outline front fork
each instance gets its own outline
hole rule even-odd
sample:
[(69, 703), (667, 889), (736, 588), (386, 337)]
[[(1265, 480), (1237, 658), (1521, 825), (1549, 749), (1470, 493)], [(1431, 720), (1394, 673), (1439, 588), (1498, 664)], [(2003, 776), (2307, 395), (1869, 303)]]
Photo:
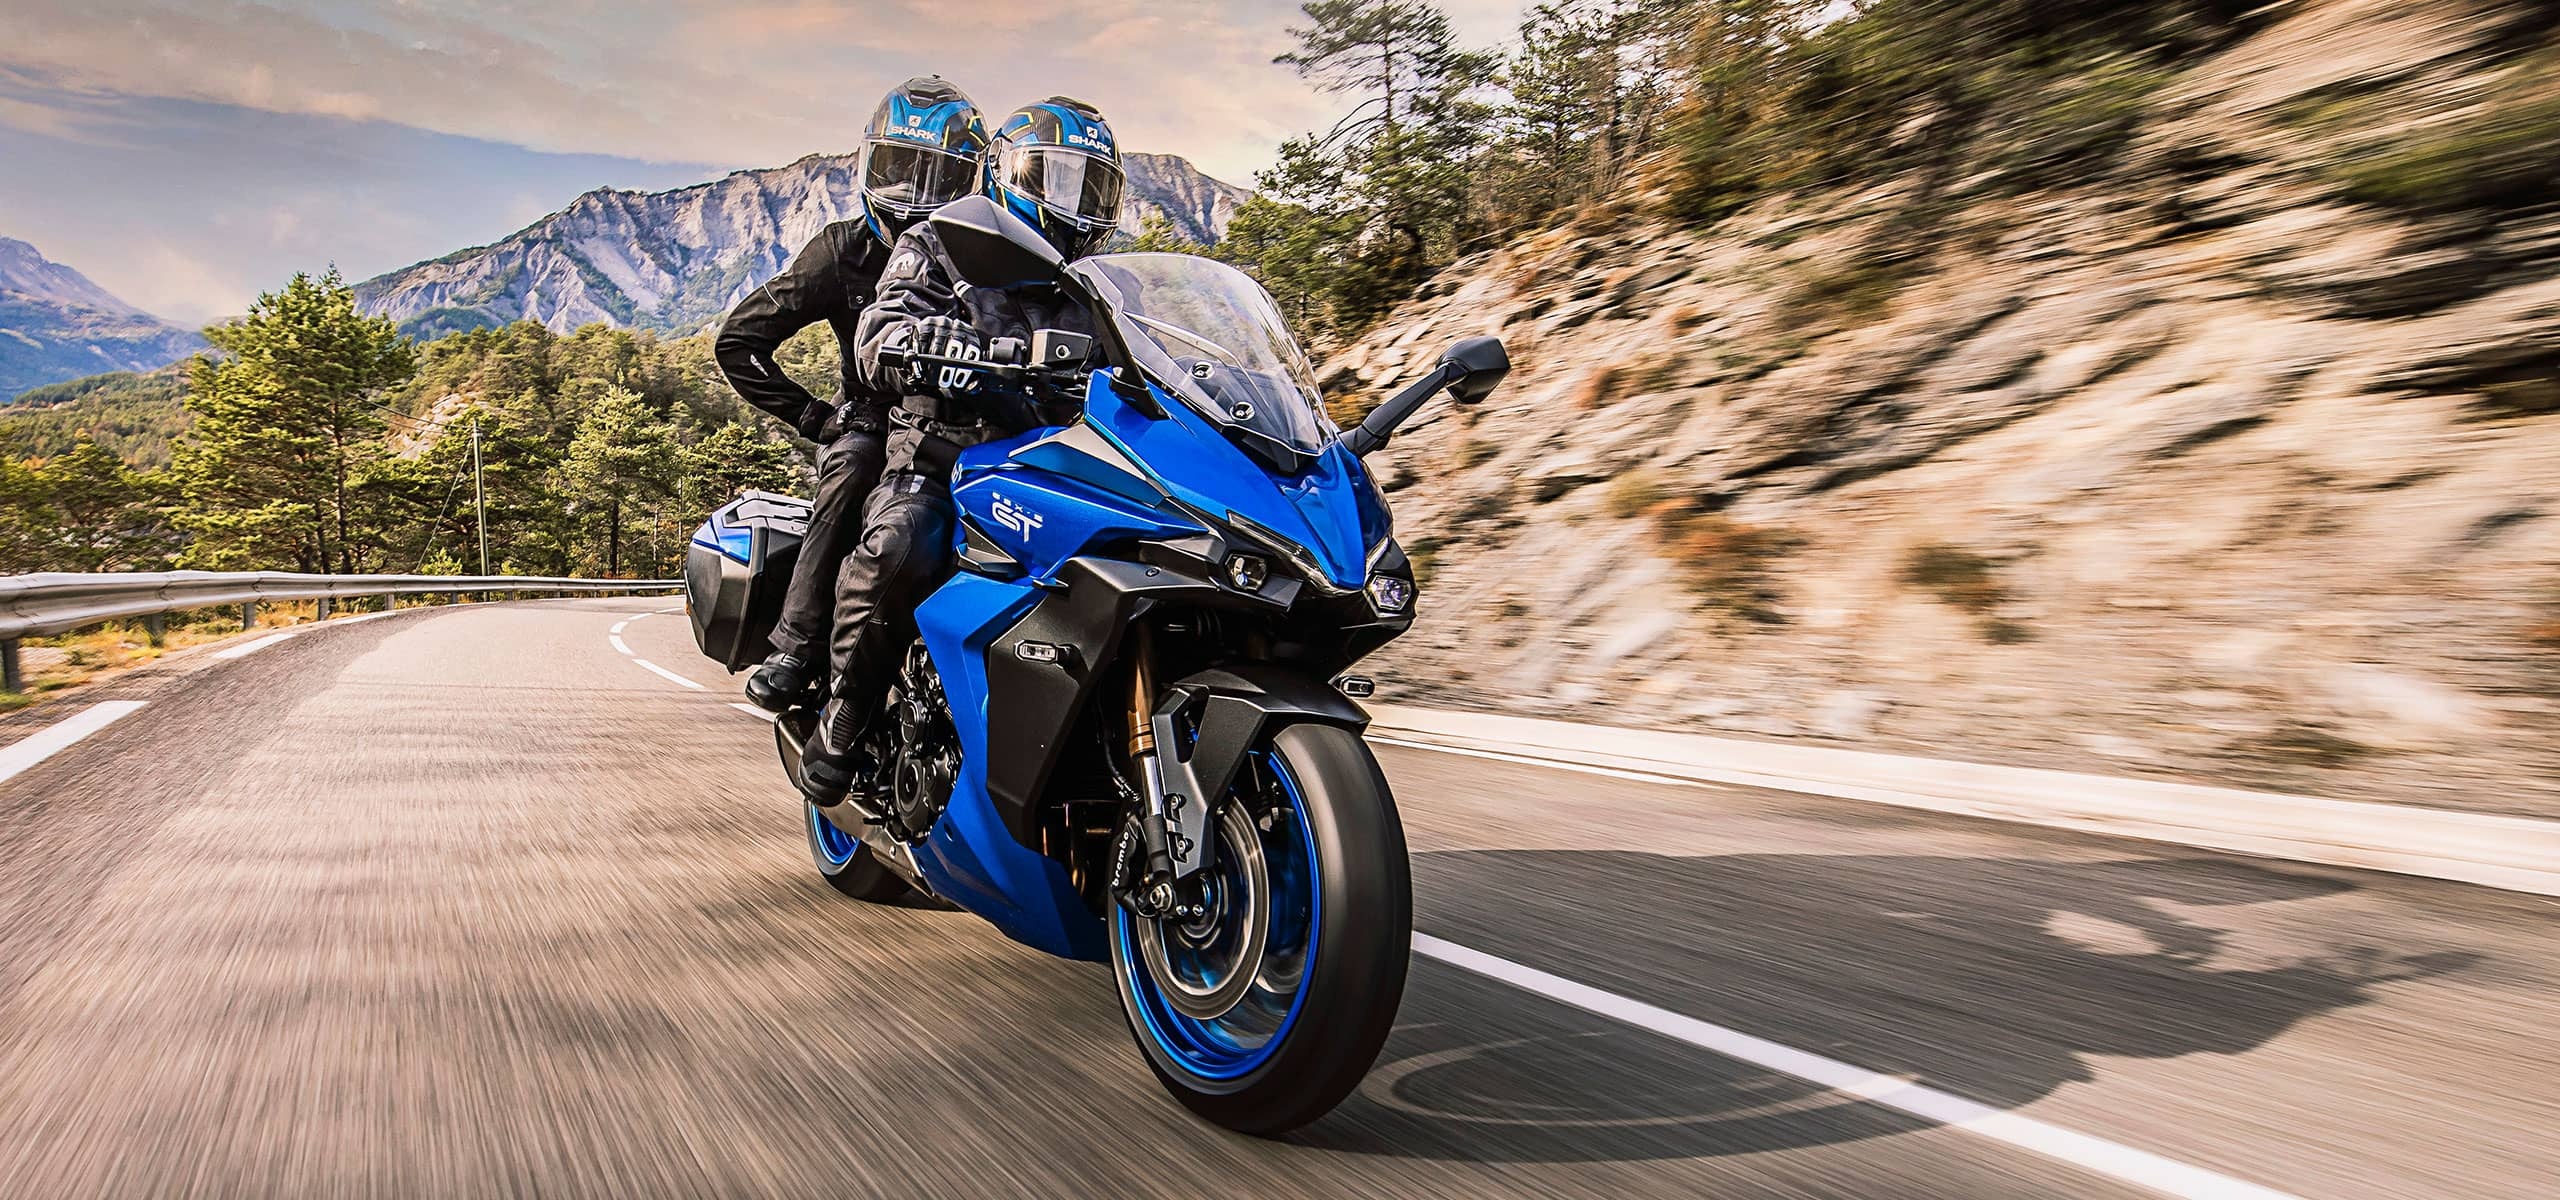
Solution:
[(1138, 782), (1137, 812), (1115, 845), (1112, 889), (1117, 901), (1137, 915), (1148, 918), (1192, 918), (1205, 912), (1197, 881), (1210, 849), (1201, 833), (1207, 824), (1205, 800), (1168, 787), (1163, 756), (1176, 748), (1166, 742), (1175, 736), (1170, 713), (1159, 714), (1152, 629), (1145, 622), (1135, 625), (1128, 648), (1129, 690), (1124, 717), (1126, 755)]

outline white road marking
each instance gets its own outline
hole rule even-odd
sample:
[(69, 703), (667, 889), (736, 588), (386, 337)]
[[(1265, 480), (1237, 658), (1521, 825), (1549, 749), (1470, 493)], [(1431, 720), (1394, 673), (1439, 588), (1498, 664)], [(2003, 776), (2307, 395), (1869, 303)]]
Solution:
[(298, 633), (284, 632), (269, 635), (241, 645), (230, 647), (214, 653), (212, 657), (219, 659), (235, 659), (261, 650), (296, 637)]
[(617, 652), (627, 655), (633, 655), (632, 651), (619, 635), (609, 635), (609, 641)]
[(387, 610), (353, 616), (333, 619), (327, 624), (336, 625), (350, 625), (397, 615), (406, 610)]
[(609, 635), (619, 635), (627, 628), (630, 623), (629, 619), (617, 623), (610, 628)]
[(694, 690), (704, 690), (704, 685), (684, 677), (657, 665), (645, 659), (635, 657), (631, 660), (639, 666), (683, 687)]
[(777, 721), (777, 715), (748, 703), (739, 702), (730, 704), (732, 708), (769, 722)]
[(4, 781), (44, 761), (53, 755), (112, 723), (146, 706), (144, 701), (106, 701), (94, 704), (75, 715), (58, 722), (0, 750), (0, 781)]
[(1716, 789), (1732, 786), (1721, 782), (1585, 764), (1468, 748), (1454, 747), (1369, 734), (1364, 738), (1367, 742), (1455, 755), (1517, 763), (1552, 769), (1647, 783)]
[(1977, 1102), (1656, 1007), (1425, 934), (1413, 934), (1413, 951), (1572, 1006), (1748, 1063), (1827, 1087), (1941, 1125), (1970, 1132), (2112, 1178), (2173, 1196), (2219, 1200), (2296, 1200), (2290, 1195), (2108, 1141), (2002, 1111)]

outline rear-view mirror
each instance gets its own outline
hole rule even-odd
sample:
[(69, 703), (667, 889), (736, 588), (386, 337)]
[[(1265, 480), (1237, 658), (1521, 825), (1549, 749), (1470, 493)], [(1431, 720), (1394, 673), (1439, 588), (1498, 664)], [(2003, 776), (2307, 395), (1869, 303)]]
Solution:
[(1473, 404), (1485, 399), (1507, 376), (1511, 368), (1506, 349), (1497, 337), (1475, 337), (1458, 341), (1444, 353), (1441, 363), (1457, 372), (1446, 388), (1453, 398), (1462, 403)]
[(1340, 441), (1354, 455), (1364, 456), (1384, 447), (1398, 428), (1411, 418), (1431, 396), (1445, 390), (1460, 402), (1472, 404), (1483, 400), (1506, 378), (1511, 365), (1502, 342), (1492, 337), (1475, 337), (1458, 341), (1446, 351), (1435, 369), (1371, 411), (1361, 423), (1341, 436)]

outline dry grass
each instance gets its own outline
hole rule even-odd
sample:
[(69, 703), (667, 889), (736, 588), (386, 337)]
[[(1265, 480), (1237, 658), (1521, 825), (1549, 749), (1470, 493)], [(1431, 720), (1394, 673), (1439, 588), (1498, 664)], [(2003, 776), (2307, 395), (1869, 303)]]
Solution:
[(1690, 500), (1672, 499), (1657, 503), (1648, 511), (1667, 555), (1679, 565), (1689, 587), (1714, 607), (1730, 615), (1759, 624), (1784, 624), (1783, 597), (1775, 575), (1776, 563), (1800, 544), (1795, 537), (1771, 528), (1749, 524), (1720, 513), (1706, 511)]
[[(57, 636), (26, 639), (22, 647), (27, 689), (24, 693), (0, 692), (0, 713), (22, 708), (49, 694), (69, 690), (155, 661), (168, 653), (241, 635), (236, 607), (170, 614), (161, 640), (155, 646), (142, 621), (135, 620)], [(317, 603), (307, 601), (260, 605), (254, 631), (287, 628), (317, 620)]]
[(2333, 769), (2347, 766), (2374, 753), (2375, 748), (2317, 726), (2298, 722), (2288, 722), (2261, 736), (2242, 743), (2236, 749), (2247, 756), (2298, 766)]
[(1570, 405), (1577, 411), (1591, 411), (1604, 405), (1616, 390), (1627, 373), (1627, 365), (1618, 361), (1601, 365), (1588, 374), (1574, 392)]
[(1633, 369), (1635, 394), (1642, 395), (1668, 391), (1677, 386), (1687, 374), (1690, 366), (1687, 356), (1678, 350), (1666, 350), (1649, 356), (1637, 363)]
[(1667, 499), (1667, 493), (1659, 475), (1652, 471), (1640, 469), (1620, 475), (1606, 484), (1604, 496), (1608, 511), (1619, 519), (1632, 519), (1655, 508)]

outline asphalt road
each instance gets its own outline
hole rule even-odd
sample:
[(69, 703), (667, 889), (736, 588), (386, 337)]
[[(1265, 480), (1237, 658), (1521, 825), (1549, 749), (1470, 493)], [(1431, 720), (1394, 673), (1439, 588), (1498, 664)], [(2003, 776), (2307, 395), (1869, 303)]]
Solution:
[[(1200, 1125), (1158, 1092), (1124, 1029), (1104, 971), (1016, 948), (964, 913), (857, 905), (815, 880), (768, 734), (657, 599), (550, 602), (431, 611), (312, 631), (224, 661), (207, 654), (0, 723), (11, 744), (110, 699), (144, 706), (0, 783), (0, 1196), (1306, 1195), (2015, 1197), (2144, 1195), (2125, 1164), (2178, 1167), (2186, 1195), (2549, 1197), (2560, 1189), (2560, 905), (2485, 889), (2252, 860), (1771, 792), (1657, 785), (1383, 747), (1413, 843), (1419, 932), (1530, 971), (1533, 987), (1419, 956), (1396, 1033), (1366, 1087), (1331, 1117), (1286, 1142), (1244, 1140)], [(1885, 1078), (1828, 1088), (1767, 1064), (1779, 1052), (1817, 1055)], [(1962, 1124), (1913, 1114), (1912, 1095), (1984, 1105)], [(1537, 978), (1605, 996), (1611, 1017), (1537, 994)], [(1693, 1045), (1699, 1029), (1765, 1048), (1758, 1065)]]

